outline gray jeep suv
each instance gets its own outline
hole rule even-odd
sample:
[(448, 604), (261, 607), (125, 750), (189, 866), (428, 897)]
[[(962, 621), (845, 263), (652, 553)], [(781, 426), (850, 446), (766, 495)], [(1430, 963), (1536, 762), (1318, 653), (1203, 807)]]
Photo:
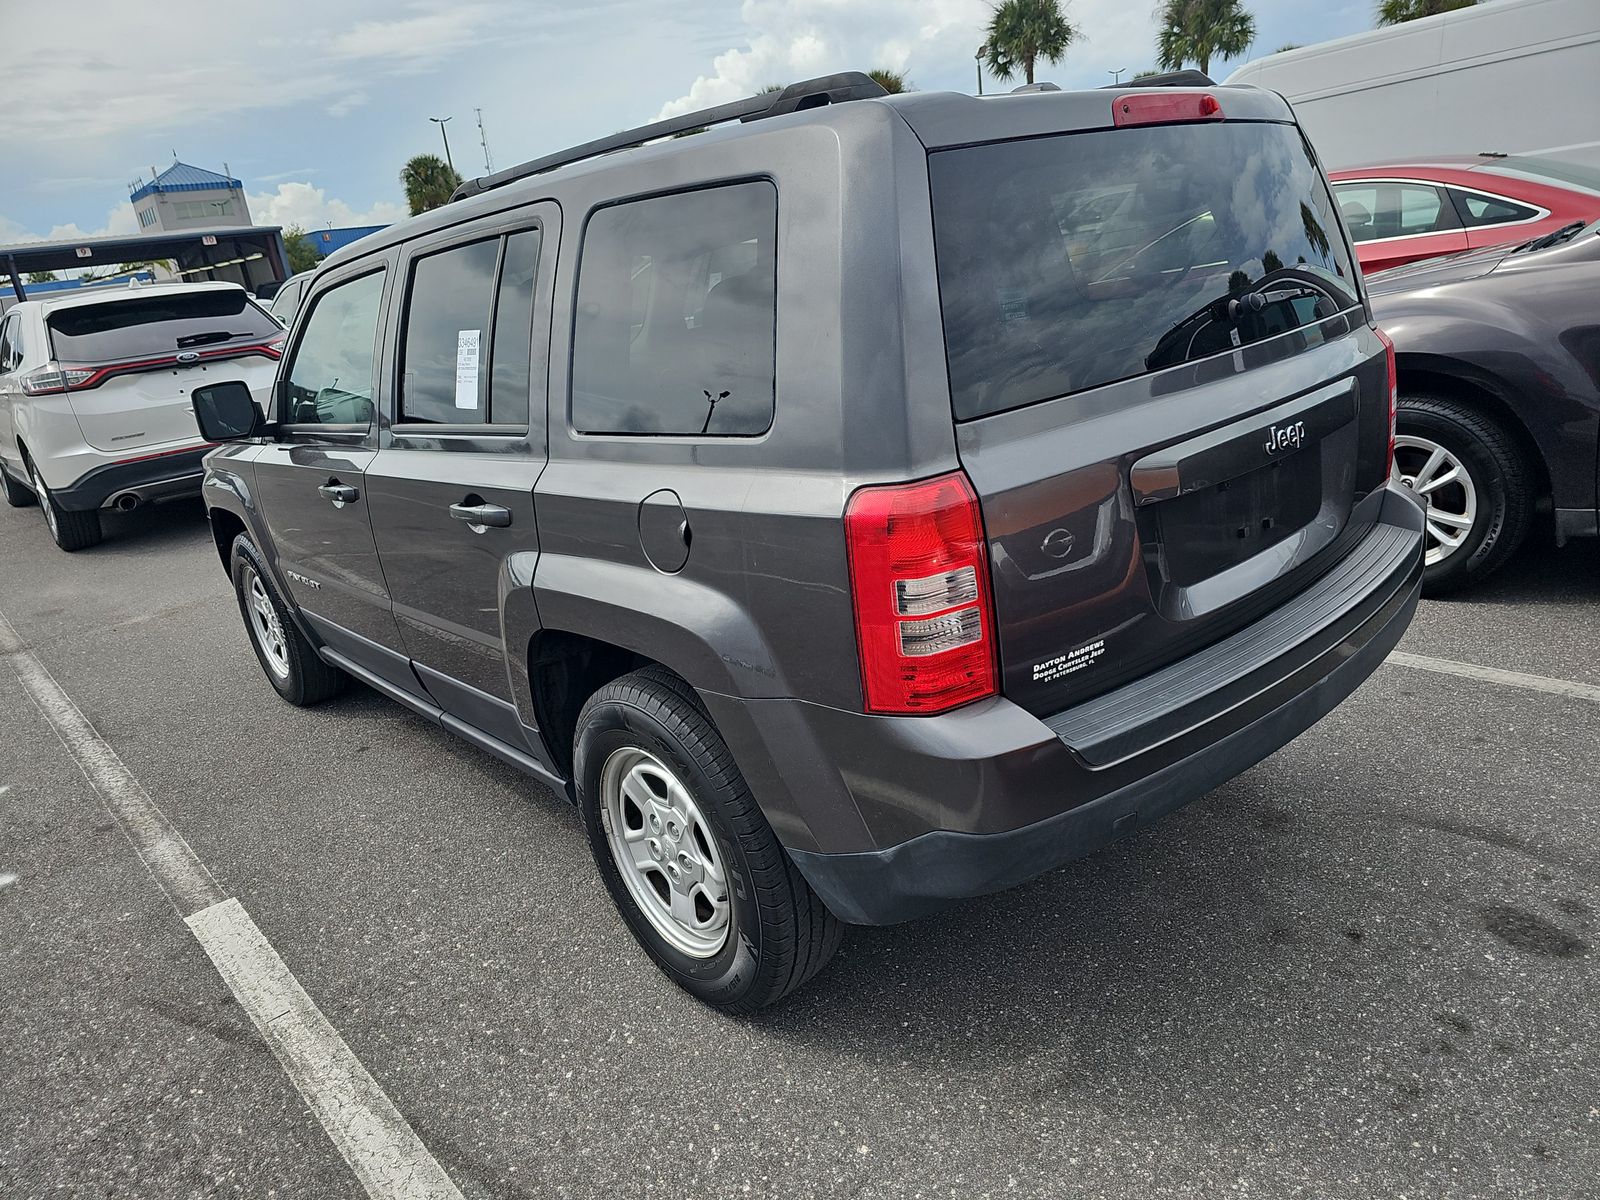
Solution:
[(217, 546), (267, 678), (288, 702), (311, 705), (354, 677), (569, 795), (581, 811), (601, 877), (640, 943), (674, 980), (709, 1003), (744, 1013), (789, 993), (828, 960), (846, 923), (892, 923), (1028, 880), (1188, 802), (1282, 746), (1349, 695), (1395, 645), (1415, 608), (1422, 565), (1422, 511), (1391, 479), (1394, 372), (1321, 169), (1284, 100), (1254, 88), (1178, 86), (997, 96), (886, 95), (851, 73), (634, 130), (464, 185), (453, 202), (332, 255), (294, 318), (266, 422), (237, 387), (198, 389), (195, 415), (214, 441), (204, 489)]

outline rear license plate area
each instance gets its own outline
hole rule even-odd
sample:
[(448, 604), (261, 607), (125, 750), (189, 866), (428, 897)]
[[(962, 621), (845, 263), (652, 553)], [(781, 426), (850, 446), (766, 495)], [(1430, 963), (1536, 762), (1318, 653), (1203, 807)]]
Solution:
[(1148, 506), (1145, 513), (1155, 521), (1155, 539), (1160, 548), (1166, 582), (1184, 588), (1212, 577), (1299, 532), (1314, 521), (1323, 503), (1320, 454), (1303, 452), (1232, 479)]

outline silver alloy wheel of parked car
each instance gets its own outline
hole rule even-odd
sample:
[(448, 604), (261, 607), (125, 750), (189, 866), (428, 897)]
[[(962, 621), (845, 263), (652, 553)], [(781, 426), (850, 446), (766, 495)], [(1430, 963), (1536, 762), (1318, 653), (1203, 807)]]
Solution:
[(616, 749), (605, 762), (601, 775), (601, 810), (612, 854), (627, 890), (658, 934), (676, 949), (693, 958), (708, 959), (724, 947), (732, 921), (727, 876), (711, 830), (689, 790), (659, 758), (636, 745)]
[(248, 601), (251, 632), (261, 650), (269, 668), (278, 679), (288, 679), (290, 668), (287, 642), (279, 616), (259, 575), (254, 568), (246, 564), (243, 569), (243, 581)]
[(54, 506), (50, 499), (48, 490), (40, 477), (37, 467), (33, 463), (30, 456), (27, 463), (31, 484), (52, 536), (59, 542), (60, 534)]
[(1404, 485), (1428, 500), (1425, 563), (1430, 566), (1442, 561), (1459, 549), (1469, 536), (1478, 516), (1477, 489), (1467, 468), (1460, 458), (1432, 439), (1411, 434), (1401, 434), (1396, 437), (1396, 463)]

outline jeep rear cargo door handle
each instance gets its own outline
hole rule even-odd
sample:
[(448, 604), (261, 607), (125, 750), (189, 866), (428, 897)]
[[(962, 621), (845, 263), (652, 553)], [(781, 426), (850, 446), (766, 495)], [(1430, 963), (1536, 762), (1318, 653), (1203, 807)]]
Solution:
[(341, 507), (358, 499), (360, 492), (354, 487), (333, 482), (318, 487), (318, 493), (333, 503), (337, 507)]
[(510, 510), (499, 505), (458, 503), (449, 505), (449, 513), (454, 519), (478, 526), (508, 527), (512, 522), (512, 514)]

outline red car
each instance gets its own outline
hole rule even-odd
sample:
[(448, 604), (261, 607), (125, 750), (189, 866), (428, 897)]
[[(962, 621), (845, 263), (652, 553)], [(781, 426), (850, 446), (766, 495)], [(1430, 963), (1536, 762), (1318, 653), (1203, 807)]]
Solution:
[(1548, 159), (1486, 154), (1347, 169), (1329, 173), (1332, 185), (1364, 271), (1372, 272), (1446, 254), (1538, 237), (1569, 224), (1600, 219), (1600, 170)]

